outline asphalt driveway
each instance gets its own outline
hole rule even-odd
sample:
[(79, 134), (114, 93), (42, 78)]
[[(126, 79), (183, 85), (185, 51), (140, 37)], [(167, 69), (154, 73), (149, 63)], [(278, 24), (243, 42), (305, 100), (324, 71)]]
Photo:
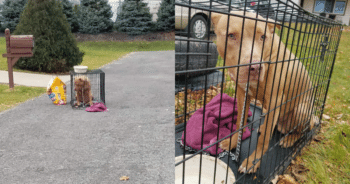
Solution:
[[(46, 94), (32, 100), (28, 101), (10, 110), (0, 113), (0, 184), (27, 183), (129, 183), (136, 184), (140, 183), (159, 184), (174, 182), (174, 88), (175, 84), (174, 79), (174, 51), (165, 51), (163, 52), (135, 52), (126, 57), (107, 65), (102, 68), (106, 75), (106, 104), (109, 110), (108, 112), (89, 113), (82, 110), (72, 110), (71, 105), (59, 106), (54, 106)], [(129, 176), (129, 181), (119, 181), (120, 176)], [(70, 92), (69, 85), (66, 92)]]

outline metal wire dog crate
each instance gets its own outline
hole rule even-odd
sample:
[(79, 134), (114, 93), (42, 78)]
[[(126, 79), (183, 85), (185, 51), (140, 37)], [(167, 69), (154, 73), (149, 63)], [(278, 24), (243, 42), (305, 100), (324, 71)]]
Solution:
[[(175, 99), (175, 158), (175, 183), (268, 183), (277, 175), (282, 174), (291, 162), (310, 141), (319, 130), (334, 64), (343, 27), (340, 23), (308, 12), (292, 1), (247, 0), (175, 0), (176, 30), (176, 41), (187, 41), (187, 47), (176, 52), (176, 56), (187, 57), (187, 62), (184, 70), (178, 70), (174, 73), (183, 77), (181, 81), (176, 81), (176, 86), (182, 86), (182, 90), (176, 88)], [(206, 72), (204, 71), (220, 71), (219, 76), (214, 80), (208, 75), (203, 75), (199, 88), (193, 88), (191, 83), (193, 74)], [(189, 58), (194, 55), (206, 56), (205, 67), (199, 69), (189, 68)], [(220, 55), (215, 67), (209, 65), (209, 58), (213, 55), (209, 48), (215, 42)], [(206, 52), (194, 52), (189, 48), (192, 43), (207, 44)], [(220, 167), (224, 167), (224, 176)], [(230, 179), (232, 170), (234, 177)], [(208, 167), (211, 163), (214, 167)]]
[[(70, 71), (71, 85), (71, 99), (70, 103), (73, 108), (76, 109), (83, 109), (89, 105), (89, 104), (85, 102), (90, 100), (88, 99), (80, 99), (81, 102), (79, 106), (77, 106), (77, 98), (78, 92), (76, 91), (80, 90), (84, 95), (84, 89), (79, 89), (83, 87), (79, 87), (76, 80), (80, 78), (84, 80), (82, 85), (86, 85), (88, 91), (88, 93), (92, 95), (92, 102), (94, 103), (103, 102), (105, 105), (105, 73), (100, 69), (95, 69), (97, 70), (92, 70), (88, 71), (85, 73), (78, 73), (74, 72), (74, 70)], [(88, 95), (83, 96), (82, 98), (88, 98)]]

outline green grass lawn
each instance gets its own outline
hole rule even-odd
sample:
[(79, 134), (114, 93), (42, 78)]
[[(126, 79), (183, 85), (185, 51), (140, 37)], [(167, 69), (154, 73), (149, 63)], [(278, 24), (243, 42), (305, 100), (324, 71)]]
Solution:
[(37, 87), (15, 86), (14, 91), (10, 91), (8, 85), (6, 84), (0, 84), (0, 112), (6, 110), (15, 106), (32, 98), (34, 98), (44, 93), (45, 93), (46, 89), (47, 88)]
[[(323, 119), (324, 123), (319, 134), (316, 136), (318, 141), (313, 140), (310, 146), (304, 148), (301, 154), (297, 159), (297, 164), (304, 165), (309, 171), (305, 173), (305, 183), (332, 183), (336, 184), (341, 183), (350, 183), (350, 163), (348, 159), (350, 156), (350, 85), (350, 32), (343, 32), (340, 42), (333, 71), (325, 106), (324, 114), (330, 116), (330, 120)], [(288, 47), (299, 58), (306, 58), (315, 54), (320, 55), (322, 49), (314, 50), (309, 47), (314, 47), (324, 40), (324, 36), (316, 36), (314, 37), (310, 34), (295, 32), (291, 29), (284, 29), (282, 39), (285, 44), (288, 40)], [(325, 77), (324, 79), (328, 78), (331, 67), (331, 63), (325, 64), (327, 60), (332, 61), (333, 54), (324, 57), (325, 63), (318, 62), (313, 59), (309, 59), (301, 60), (306, 66), (309, 72), (318, 69), (324, 65)], [(291, 28), (303, 29), (301, 31), (310, 32), (319, 29), (319, 32), (326, 31), (320, 27), (301, 24), (296, 25), (292, 23)], [(329, 30), (333, 35), (327, 39), (332, 42), (336, 40), (337, 28)], [(315, 77), (310, 73), (312, 82), (315, 83), (319, 77)], [(334, 50), (335, 46), (328, 46), (330, 50)], [(305, 47), (300, 49), (300, 45)], [(327, 86), (323, 86), (323, 91)]]
[[(140, 51), (160, 51), (173, 50), (175, 49), (175, 45), (174, 41), (155, 41), (151, 42), (143, 41), (133, 42), (78, 42), (78, 46), (81, 50), (85, 52), (83, 59), (82, 65), (88, 66), (89, 69), (94, 69), (98, 68), (115, 60), (117, 60), (123, 56), (131, 52)], [(0, 70), (7, 70), (7, 59), (0, 56)], [(6, 53), (6, 46), (5, 39), (3, 36), (0, 40), (0, 53)], [(34, 72), (17, 69), (14, 69), (14, 71), (26, 72), (35, 73), (39, 72)]]
[(336, 184), (341, 183), (350, 183), (350, 161), (347, 159), (350, 158), (350, 87), (350, 32), (343, 32), (342, 35), (329, 89), (324, 114), (328, 115), (332, 118), (328, 120), (323, 119), (323, 121), (327, 121), (328, 123), (323, 124), (320, 132), (318, 136), (321, 141), (317, 143), (312, 143), (309, 147), (305, 148), (298, 160), (299, 163), (305, 165), (310, 171), (306, 173), (307, 183), (332, 183)]

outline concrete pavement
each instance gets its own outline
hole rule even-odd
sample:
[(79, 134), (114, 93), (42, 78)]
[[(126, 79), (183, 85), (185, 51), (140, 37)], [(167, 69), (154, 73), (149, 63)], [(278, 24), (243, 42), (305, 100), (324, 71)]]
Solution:
[[(58, 76), (62, 81), (66, 83), (67, 82), (70, 80), (70, 76), (68, 75), (56, 75), (42, 74), (38, 74), (19, 72), (13, 72), (14, 78), (14, 84), (17, 85), (29, 86), (36, 87), (47, 87), (47, 85), (49, 82), (51, 78)], [(0, 83), (4, 83), (8, 84), (9, 82), (8, 75), (8, 71), (1, 71), (0, 69)]]
[[(106, 105), (110, 111), (105, 112), (92, 113), (81, 110), (73, 110), (70, 105), (60, 106), (54, 106), (46, 94), (22, 104), (12, 109), (0, 113), (0, 183), (29, 183), (128, 183), (163, 184), (174, 183), (174, 157), (175, 153), (174, 142), (174, 66), (175, 56), (174, 51), (167, 51), (163, 52), (137, 52), (103, 67), (106, 78)], [(123, 176), (127, 176), (131, 179), (125, 182), (118, 179)], [(67, 85), (67, 92), (70, 92), (70, 85)], [(71, 95), (68, 93), (68, 101)]]

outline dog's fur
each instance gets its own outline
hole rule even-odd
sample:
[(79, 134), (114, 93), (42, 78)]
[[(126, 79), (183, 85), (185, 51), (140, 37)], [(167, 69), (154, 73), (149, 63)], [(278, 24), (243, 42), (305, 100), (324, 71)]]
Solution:
[[(312, 86), (308, 72), (300, 61), (295, 59), (294, 54), (290, 52), (280, 40), (279, 36), (273, 32), (275, 28), (280, 28), (280, 25), (272, 23), (263, 22), (250, 19), (245, 19), (243, 30), (243, 37), (241, 41), (242, 32), (243, 18), (235, 16), (230, 16), (227, 38), (227, 46), (225, 46), (228, 17), (227, 15), (212, 13), (212, 19), (217, 37), (217, 50), (223, 59), (226, 50), (226, 65), (231, 66), (238, 65), (240, 56), (240, 64), (257, 63), (250, 66), (235, 67), (227, 69), (232, 79), (237, 83), (237, 102), (238, 106), (237, 129), (240, 129), (239, 120), (241, 120), (246, 90), (246, 86), (249, 76), (249, 85), (243, 126), (247, 121), (249, 106), (251, 99), (256, 99), (263, 102), (263, 112), (265, 116), (264, 124), (260, 126), (259, 131), (262, 134), (259, 136), (257, 148), (247, 159), (245, 159), (239, 169), (240, 172), (246, 172), (250, 173), (255, 172), (260, 165), (260, 159), (267, 150), (273, 132), (276, 125), (281, 133), (285, 134), (296, 128), (293, 132), (280, 141), (281, 147), (290, 147), (300, 138), (302, 129), (305, 127), (305, 123), (309, 118), (311, 114), (311, 103), (313, 103), (312, 90), (309, 90)], [(223, 140), (219, 146), (226, 151), (237, 147), (238, 132), (231, 137), (231, 146), (230, 139)], [(246, 12), (245, 16), (265, 20), (267, 20), (253, 13)], [(313, 115), (310, 121), (311, 127), (316, 123), (317, 119)], [(252, 162), (254, 159), (259, 159), (255, 166)], [(233, 12), (233, 14), (238, 14), (243, 15), (243, 12)], [(253, 46), (253, 38), (256, 23), (256, 29)], [(292, 59), (288, 62), (275, 62)], [(271, 64), (259, 62), (271, 61)], [(240, 43), (242, 46), (240, 50)]]
[(76, 92), (77, 107), (78, 106), (79, 106), (81, 101), (82, 102), (84, 103), (82, 104), (89, 103), (91, 107), (93, 105), (91, 89), (91, 86), (89, 78), (85, 76), (76, 76), (74, 80), (74, 89)]

